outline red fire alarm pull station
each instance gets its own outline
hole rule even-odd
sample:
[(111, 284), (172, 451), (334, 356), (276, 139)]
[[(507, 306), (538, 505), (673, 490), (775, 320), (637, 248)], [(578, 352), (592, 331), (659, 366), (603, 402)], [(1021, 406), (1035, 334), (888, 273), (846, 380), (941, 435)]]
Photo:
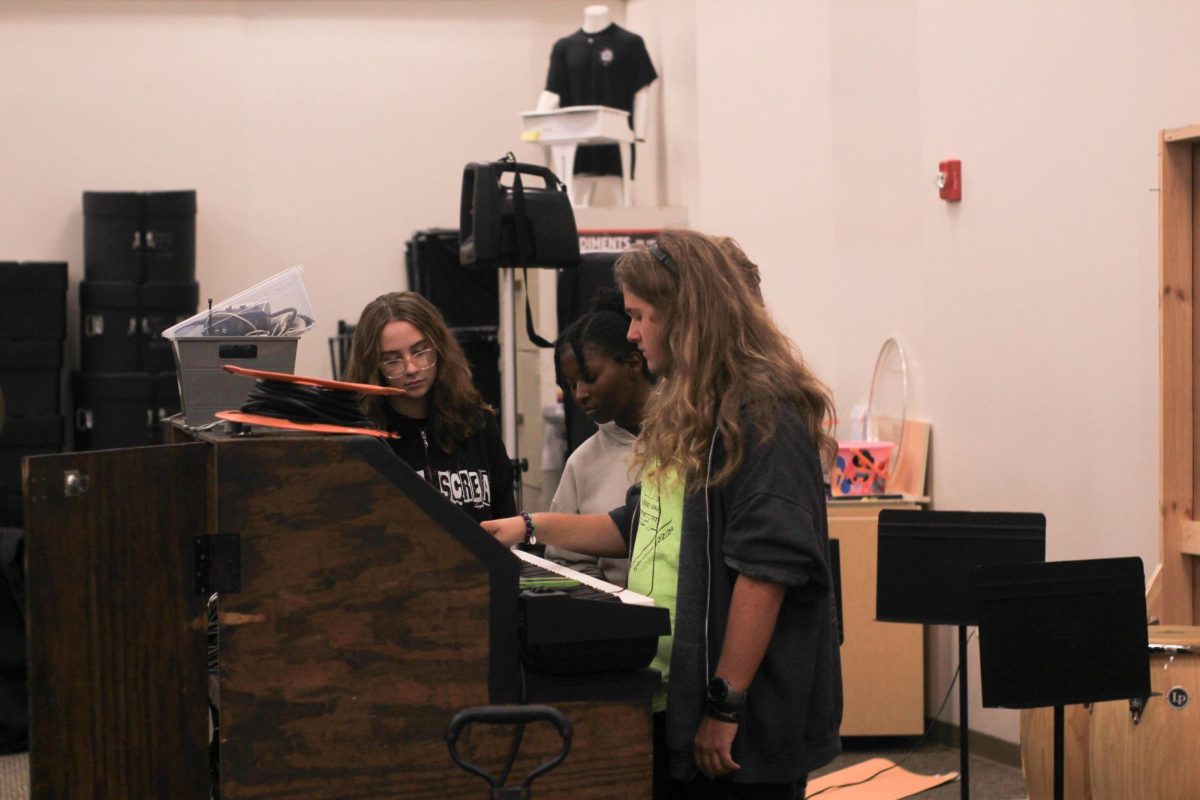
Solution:
[(937, 182), (940, 198), (947, 201), (962, 201), (962, 183), (961, 160), (948, 160), (940, 162)]

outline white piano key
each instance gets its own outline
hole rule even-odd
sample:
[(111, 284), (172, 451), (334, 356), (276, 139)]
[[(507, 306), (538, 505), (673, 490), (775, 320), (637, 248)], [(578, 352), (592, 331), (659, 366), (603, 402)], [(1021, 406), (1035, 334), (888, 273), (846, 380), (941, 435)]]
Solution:
[(611, 583), (601, 580), (525, 551), (514, 548), (511, 552), (523, 561), (567, 578), (575, 580), (596, 590), (615, 595), (622, 602), (633, 605), (655, 606), (653, 599)]

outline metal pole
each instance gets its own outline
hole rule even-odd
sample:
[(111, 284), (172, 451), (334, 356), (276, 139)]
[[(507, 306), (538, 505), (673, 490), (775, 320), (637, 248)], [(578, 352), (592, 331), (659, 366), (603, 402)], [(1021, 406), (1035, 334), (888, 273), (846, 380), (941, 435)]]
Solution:
[(517, 440), (517, 407), (515, 309), (515, 281), (514, 268), (504, 266), (500, 271), (500, 331), (503, 344), (501, 355), (501, 432), (504, 443), (510, 457), (514, 459), (519, 459)]
[(969, 704), (968, 681), (968, 661), (967, 648), (968, 634), (966, 625), (959, 625), (958, 630), (958, 642), (960, 678), (959, 703), (960, 707), (960, 780), (961, 796), (962, 800), (969, 800), (969, 735), (968, 708)]

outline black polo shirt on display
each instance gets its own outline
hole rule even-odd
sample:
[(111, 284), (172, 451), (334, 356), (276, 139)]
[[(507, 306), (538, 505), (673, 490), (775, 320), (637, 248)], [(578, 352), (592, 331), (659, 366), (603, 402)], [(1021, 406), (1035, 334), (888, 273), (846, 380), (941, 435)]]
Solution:
[[(629, 111), (631, 128), (634, 96), (656, 79), (657, 75), (641, 36), (628, 31), (613, 23), (599, 32), (588, 34), (581, 30), (558, 40), (553, 47), (545, 89), (558, 95), (561, 107), (581, 105), (598, 105)], [(622, 175), (618, 145), (593, 145), (578, 147), (574, 170), (576, 174), (607, 175)]]

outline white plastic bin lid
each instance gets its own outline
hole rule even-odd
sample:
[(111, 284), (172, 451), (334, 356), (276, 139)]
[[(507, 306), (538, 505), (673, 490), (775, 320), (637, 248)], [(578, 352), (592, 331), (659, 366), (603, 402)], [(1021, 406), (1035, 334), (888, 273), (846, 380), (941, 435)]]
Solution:
[(162, 336), (168, 339), (215, 336), (298, 336), (315, 324), (315, 316), (301, 277), (303, 266), (295, 265), (229, 298), (204, 309), (195, 315), (163, 331)]

